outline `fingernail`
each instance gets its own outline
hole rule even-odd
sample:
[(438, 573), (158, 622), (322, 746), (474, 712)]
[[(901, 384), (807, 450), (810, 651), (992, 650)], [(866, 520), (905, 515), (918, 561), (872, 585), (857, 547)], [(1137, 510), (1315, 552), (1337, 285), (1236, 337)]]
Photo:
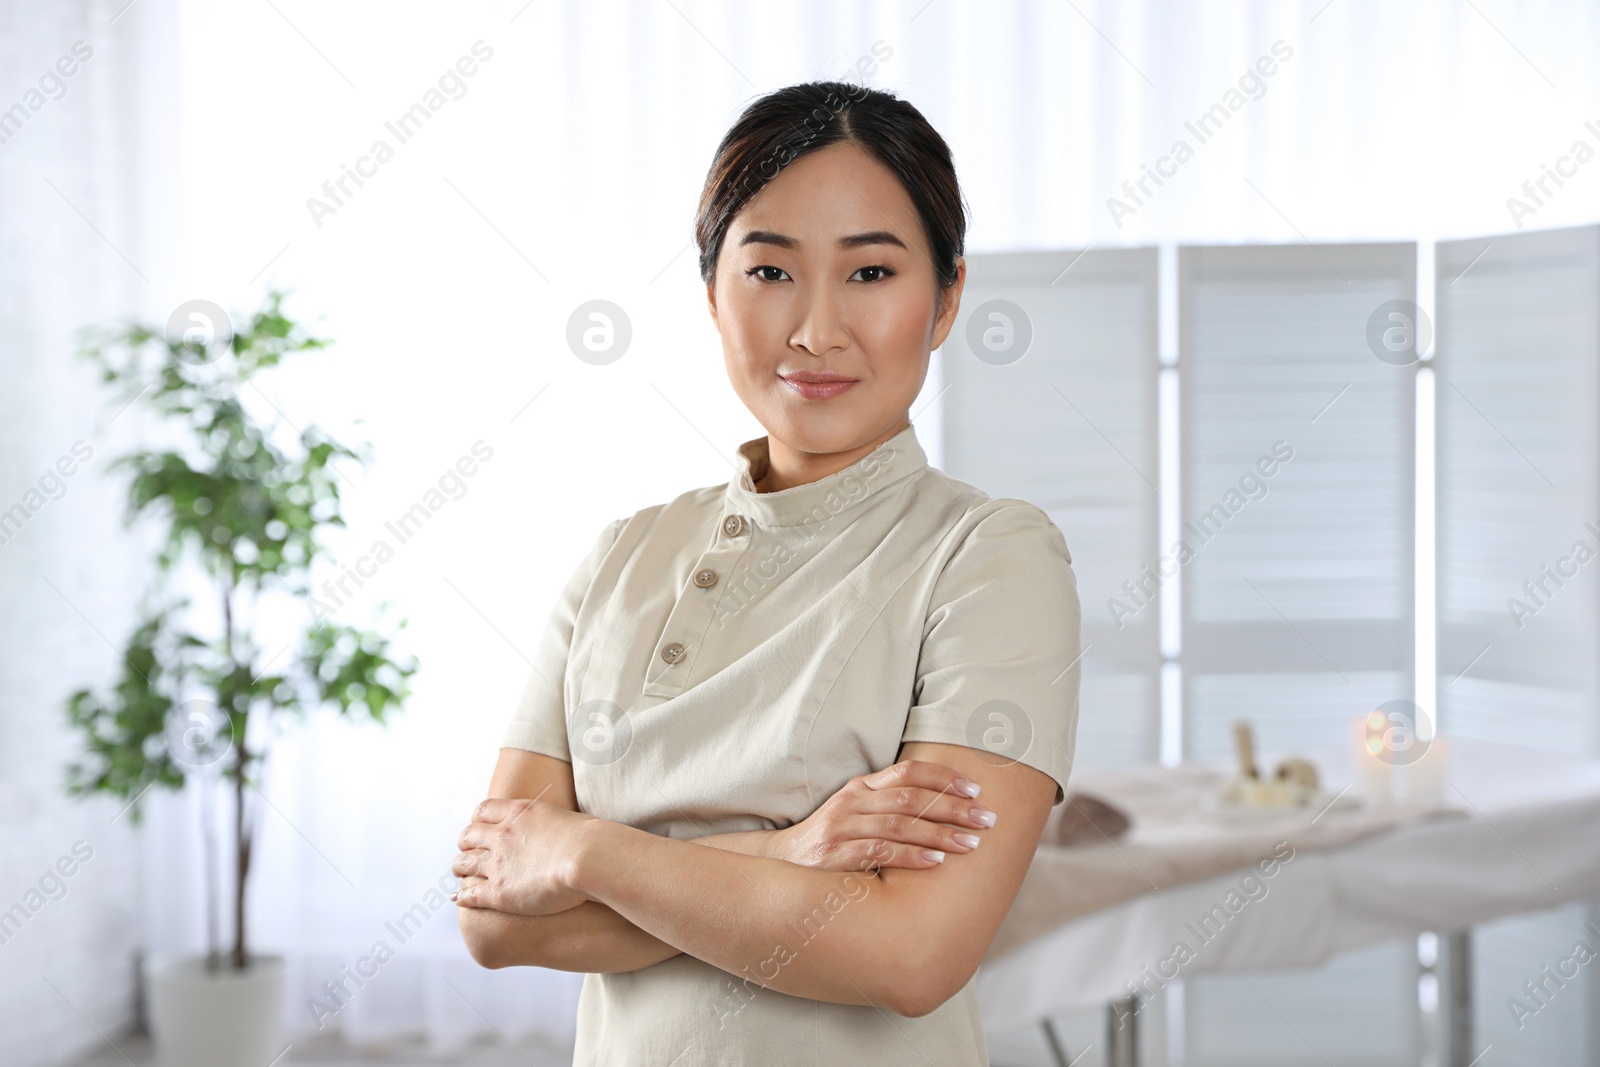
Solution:
[(958, 791), (970, 797), (974, 798), (979, 795), (980, 787), (975, 783), (967, 779), (959, 777), (955, 779), (954, 788)]
[(449, 898), (454, 903), (457, 899), (457, 893), (452, 893)]
[(973, 817), (975, 821), (986, 827), (994, 827), (997, 817), (996, 813), (980, 807), (973, 809)]
[(945, 853), (942, 851), (924, 849), (923, 854), (924, 858), (932, 862), (941, 863), (945, 858)]
[(963, 832), (957, 832), (952, 835), (954, 841), (958, 844), (966, 848), (976, 848), (980, 842), (980, 838), (976, 835)]

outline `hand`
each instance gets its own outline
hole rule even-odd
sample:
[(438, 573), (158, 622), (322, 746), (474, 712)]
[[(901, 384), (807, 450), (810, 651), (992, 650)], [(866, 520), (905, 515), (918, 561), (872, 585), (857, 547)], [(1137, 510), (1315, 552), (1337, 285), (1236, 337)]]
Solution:
[(969, 852), (978, 846), (981, 832), (994, 824), (996, 815), (972, 801), (980, 788), (944, 765), (909, 759), (869, 774), (853, 778), (802, 822), (773, 833), (768, 855), (814, 869), (855, 871), (890, 867), (925, 870), (944, 861), (927, 853)]
[(578, 906), (588, 899), (575, 887), (575, 862), (581, 830), (593, 817), (551, 803), (525, 799), (491, 798), (480, 803), (458, 842), (459, 852), (450, 869), (464, 880), (452, 898), (459, 906), (486, 908), (507, 913), (538, 916), (557, 913)]

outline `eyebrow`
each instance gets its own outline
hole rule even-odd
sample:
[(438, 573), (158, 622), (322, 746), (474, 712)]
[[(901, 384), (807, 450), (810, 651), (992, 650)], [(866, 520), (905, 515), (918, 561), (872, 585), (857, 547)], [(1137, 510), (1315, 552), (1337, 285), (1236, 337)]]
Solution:
[[(841, 237), (836, 244), (844, 251), (871, 245), (886, 244), (906, 249), (904, 242), (894, 234), (888, 231), (873, 231)], [(752, 230), (740, 240), (739, 247), (757, 243), (771, 245), (790, 250), (798, 249), (800, 243), (796, 238), (770, 231)]]

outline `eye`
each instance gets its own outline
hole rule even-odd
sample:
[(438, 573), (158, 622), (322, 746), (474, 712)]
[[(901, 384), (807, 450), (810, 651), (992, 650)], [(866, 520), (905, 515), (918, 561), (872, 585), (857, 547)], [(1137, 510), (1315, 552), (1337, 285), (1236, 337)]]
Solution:
[(863, 272), (878, 272), (879, 277), (861, 280), (869, 284), (884, 280), (897, 274), (894, 269), (885, 265), (874, 265), (864, 267), (859, 269), (855, 274), (860, 274)]
[[(759, 265), (748, 269), (744, 273), (748, 276), (755, 275), (759, 272), (768, 271), (774, 271), (781, 275), (787, 276), (783, 270), (774, 266), (768, 265)], [(763, 275), (760, 280), (776, 282), (782, 280), (782, 278), (773, 278)]]

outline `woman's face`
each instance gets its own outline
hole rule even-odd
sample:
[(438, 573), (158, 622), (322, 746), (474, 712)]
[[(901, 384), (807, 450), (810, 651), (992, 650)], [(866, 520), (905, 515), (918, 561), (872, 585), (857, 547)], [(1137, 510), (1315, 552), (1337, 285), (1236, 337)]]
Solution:
[[(930, 248), (913, 202), (892, 171), (855, 145), (836, 144), (804, 156), (783, 168), (738, 214), (729, 227), (708, 293), (712, 316), (721, 334), (728, 375), (737, 394), (773, 438), (801, 453), (832, 454), (873, 446), (908, 425), (907, 415), (925, 380), (931, 351), (944, 342), (956, 315), (966, 267), (960, 260), (958, 280), (939, 307)], [(785, 379), (790, 375), (841, 375), (854, 382), (842, 388), (804, 390)]]

